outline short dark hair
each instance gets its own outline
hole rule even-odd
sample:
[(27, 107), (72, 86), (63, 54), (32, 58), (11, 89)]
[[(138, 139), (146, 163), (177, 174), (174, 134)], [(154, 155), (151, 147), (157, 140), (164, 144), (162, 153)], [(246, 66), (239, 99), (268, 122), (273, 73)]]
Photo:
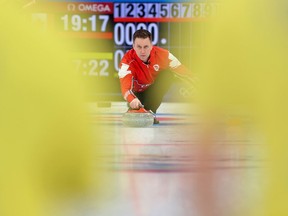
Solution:
[(150, 41), (152, 41), (152, 35), (148, 30), (142, 29), (138, 29), (140, 30), (135, 31), (133, 35), (133, 43), (134, 43), (136, 38), (140, 38), (144, 39), (149, 38)]

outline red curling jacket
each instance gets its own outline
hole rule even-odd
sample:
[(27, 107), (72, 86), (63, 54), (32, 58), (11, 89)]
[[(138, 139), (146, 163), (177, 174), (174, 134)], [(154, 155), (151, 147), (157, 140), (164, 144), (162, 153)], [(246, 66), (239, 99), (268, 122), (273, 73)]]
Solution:
[(130, 103), (136, 97), (133, 92), (141, 92), (147, 89), (154, 81), (157, 77), (159, 73), (164, 70), (169, 69), (179, 76), (184, 78), (188, 76), (189, 78), (189, 71), (180, 62), (180, 61), (167, 50), (153, 45), (152, 51), (151, 49), (149, 60), (148, 58), (148, 63), (144, 63), (137, 55), (134, 49), (129, 50), (124, 56), (121, 61), (118, 74), (120, 79), (121, 89), (122, 94), (125, 100)]

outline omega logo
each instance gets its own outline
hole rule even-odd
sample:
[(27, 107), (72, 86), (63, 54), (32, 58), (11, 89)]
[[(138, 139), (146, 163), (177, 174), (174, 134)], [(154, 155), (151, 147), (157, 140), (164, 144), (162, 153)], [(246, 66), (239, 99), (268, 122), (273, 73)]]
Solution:
[[(88, 11), (95, 12), (111, 12), (111, 10), (108, 4), (104, 5), (106, 4), (86, 4), (82, 3), (77, 5), (77, 9), (80, 11), (84, 11), (84, 12)], [(76, 5), (74, 4), (68, 4), (67, 7), (68, 11), (75, 11), (76, 7)]]

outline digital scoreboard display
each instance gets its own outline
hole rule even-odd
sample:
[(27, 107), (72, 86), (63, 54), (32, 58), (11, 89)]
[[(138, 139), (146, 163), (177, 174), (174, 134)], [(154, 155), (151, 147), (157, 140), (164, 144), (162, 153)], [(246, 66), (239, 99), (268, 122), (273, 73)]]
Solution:
[[(135, 31), (141, 28), (149, 30), (153, 36), (153, 44), (167, 49), (172, 53), (187, 67), (193, 71), (192, 55), (197, 55), (197, 51), (201, 48), (203, 42), (201, 38), (192, 36), (194, 31), (204, 31), (204, 27), (203, 23), (210, 17), (217, 12), (218, 3), (204, 1), (162, 1), (148, 0), (144, 2), (135, 0), (115, 1), (50, 1), (44, 1), (42, 0), (31, 6), (32, 10), (32, 20), (40, 24), (39, 26), (46, 30), (56, 31), (60, 38), (71, 43), (76, 44), (71, 51), (74, 57), (72, 61), (80, 75), (87, 81), (87, 85), (95, 86), (95, 89), (92, 88), (91, 96), (98, 100), (123, 100), (120, 91), (120, 86), (118, 76), (119, 63), (125, 52), (132, 48), (133, 41), (132, 36)], [(179, 91), (180, 96), (185, 97), (185, 91)]]

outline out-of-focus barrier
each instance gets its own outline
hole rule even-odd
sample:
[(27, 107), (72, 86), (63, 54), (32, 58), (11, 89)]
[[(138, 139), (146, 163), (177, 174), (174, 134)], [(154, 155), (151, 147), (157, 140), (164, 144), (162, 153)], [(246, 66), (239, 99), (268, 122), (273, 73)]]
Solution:
[[(214, 141), (215, 136), (223, 124), (218, 123), (230, 116), (248, 116), (252, 125), (249, 130), (261, 140), (266, 153), (265, 158), (267, 159), (262, 169), (263, 175), (259, 180), (263, 188), (260, 200), (248, 200), (251, 204), (250, 208), (239, 210), (238, 215), (280, 215), (288, 215), (287, 196), (287, 176), (287, 137), (288, 103), (286, 98), (288, 74), (287, 50), (288, 46), (287, 10), (288, 6), (287, 2), (280, 0), (275, 1), (257, 0), (224, 1), (220, 5), (217, 16), (207, 26), (204, 46), (200, 55), (194, 59), (195, 69), (198, 73), (201, 81), (198, 91), (197, 100), (200, 104), (204, 115), (203, 143), (203, 171), (209, 161), (205, 152)], [(213, 197), (213, 175), (209, 173), (199, 178), (199, 194), (207, 201), (203, 209), (204, 215), (217, 215), (213, 208), (217, 198)], [(245, 186), (239, 177), (239, 185)], [(226, 213), (220, 215), (229, 215), (229, 207)], [(210, 185), (208, 190), (206, 184)]]
[(37, 25), (32, 25), (28, 16), (22, 9), (21, 1), (0, 1), (0, 26), (1, 30), (0, 53), (0, 143), (1, 147), (0, 154), (0, 216), (16, 216), (66, 215), (59, 213), (70, 202), (101, 194), (101, 183), (106, 182), (101, 157), (102, 151), (97, 143), (101, 143), (100, 129), (94, 128), (97, 132), (92, 135), (92, 129), (87, 115), (86, 98), (86, 90), (81, 84), (70, 64), (68, 49), (69, 44), (61, 44), (51, 32), (45, 32), (37, 30)]

